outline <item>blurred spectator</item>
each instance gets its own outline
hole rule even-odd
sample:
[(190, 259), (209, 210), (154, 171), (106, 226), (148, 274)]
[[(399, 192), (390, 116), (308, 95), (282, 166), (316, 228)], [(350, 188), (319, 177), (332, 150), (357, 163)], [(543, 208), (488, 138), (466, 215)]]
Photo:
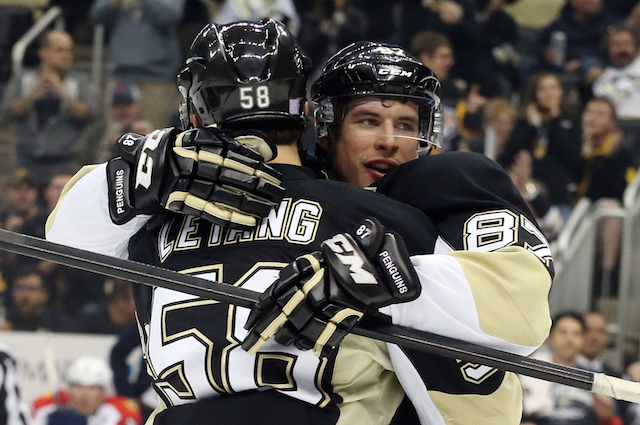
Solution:
[(514, 128), (517, 117), (517, 111), (510, 101), (503, 98), (497, 98), (489, 101), (484, 105), (482, 117), (482, 126), (483, 132), (481, 136), (463, 142), (464, 149), (460, 149), (481, 153), (494, 160), (501, 154)]
[(524, 110), (524, 116), (518, 120), (511, 136), (498, 162), (506, 169), (510, 168), (518, 152), (526, 149), (533, 159), (533, 178), (543, 183), (548, 190), (551, 204), (559, 207), (565, 221), (571, 213), (576, 185), (579, 178), (579, 172), (581, 145), (579, 129), (574, 124), (564, 102), (564, 90), (557, 76), (552, 73), (541, 73), (533, 77), (526, 86), (521, 106)]
[(4, 425), (29, 425), (29, 414), (26, 406), (21, 399), (20, 394), (20, 380), (16, 366), (16, 362), (13, 358), (9, 349), (6, 345), (0, 343), (0, 419)]
[(10, 330), (33, 331), (42, 329), (57, 332), (75, 332), (75, 326), (68, 316), (62, 313), (51, 310), (46, 306), (50, 295), (42, 277), (34, 263), (26, 261), (17, 266), (11, 287), (12, 295), (12, 304), (8, 312), (5, 328)]
[(537, 221), (540, 228), (545, 236), (549, 240), (554, 240), (559, 234), (565, 222), (559, 207), (551, 204), (548, 191), (545, 185), (539, 181), (533, 178), (532, 166), (533, 160), (529, 151), (525, 150), (521, 150), (516, 155), (513, 162), (507, 171), (514, 184), (521, 194), (523, 198), (527, 203)]
[[(622, 419), (615, 414), (614, 399), (598, 394), (593, 394), (585, 390), (554, 383), (522, 375), (520, 379), (523, 391), (523, 424), (556, 425), (622, 425)], [(578, 366), (576, 357), (583, 345), (585, 328), (584, 320), (580, 314), (573, 312), (565, 312), (557, 315), (553, 320), (549, 340), (551, 353), (537, 352), (533, 354), (534, 358), (573, 367)]]
[(65, 390), (61, 390), (55, 394), (46, 395), (35, 400), (32, 409), (32, 425), (42, 425), (63, 424), (74, 425), (83, 423), (93, 425), (133, 425), (142, 423), (140, 412), (132, 401), (123, 397), (107, 395), (111, 384), (111, 372), (107, 363), (102, 358), (87, 356), (77, 358), (66, 371), (66, 380), (70, 386)]
[[(97, 124), (91, 134), (87, 134), (85, 163), (97, 163), (104, 162), (113, 157), (115, 153), (114, 149), (115, 143), (123, 134), (131, 132), (141, 134), (147, 134), (155, 129), (150, 121), (140, 118), (140, 92), (136, 84), (117, 83), (109, 95), (109, 102), (110, 107), (106, 115), (106, 119)], [(99, 141), (96, 147), (96, 139)]]
[(183, 16), (185, 0), (95, 0), (91, 10), (91, 18), (94, 22), (110, 25), (110, 60), (113, 76), (116, 81), (126, 81), (135, 82), (139, 87), (141, 92), (140, 107), (143, 117), (151, 121), (154, 127), (162, 127), (167, 126), (177, 103), (178, 94), (175, 82), (176, 74), (181, 64), (182, 53), (180, 51), (177, 27)]
[[(577, 194), (579, 198), (586, 197), (603, 209), (620, 209), (624, 192), (627, 186), (635, 177), (637, 164), (634, 163), (633, 154), (630, 148), (623, 143), (623, 135), (618, 127), (615, 107), (609, 100), (602, 98), (594, 98), (586, 104), (582, 117), (582, 131), (583, 135), (582, 150), (582, 180), (579, 185)], [(594, 295), (607, 297), (616, 295), (618, 285), (618, 266), (622, 227), (622, 219), (615, 217), (606, 217), (599, 221), (599, 240), (598, 249), (599, 265), (595, 275)]]
[(99, 302), (87, 304), (80, 312), (78, 318), (80, 332), (98, 334), (110, 334), (117, 335), (135, 324), (135, 304), (132, 289), (132, 283), (117, 279), (107, 279), (104, 285), (107, 300)]
[(250, 20), (254, 21), (266, 17), (274, 18), (285, 24), (294, 35), (297, 35), (300, 28), (300, 18), (292, 0), (224, 0), (221, 8), (218, 14), (214, 17), (214, 22), (221, 24), (244, 20)]
[(595, 96), (608, 98), (615, 106), (620, 119), (640, 119), (640, 59), (638, 55), (638, 49), (637, 38), (629, 28), (618, 26), (610, 29), (607, 38), (608, 55), (611, 65), (605, 68), (604, 72), (595, 81), (593, 85), (593, 92)]
[(94, 117), (95, 95), (91, 92), (88, 77), (70, 71), (73, 60), (72, 50), (73, 41), (70, 35), (63, 31), (53, 30), (46, 33), (41, 37), (38, 52), (40, 67), (36, 70), (28, 70), (19, 75), (13, 76), (7, 87), (0, 104), (0, 120), (17, 124), (16, 135), (16, 165), (27, 170), (30, 175), (41, 183), (46, 182), (52, 171), (58, 168), (69, 168), (78, 167), (77, 158), (80, 148), (77, 141), (87, 123)]
[(443, 149), (448, 150), (454, 150), (453, 147), (457, 145), (457, 141), (459, 137), (456, 109), (463, 95), (463, 91), (466, 86), (466, 81), (450, 78), (450, 69), (455, 63), (453, 50), (450, 41), (445, 35), (431, 31), (421, 31), (412, 38), (410, 52), (434, 72), (441, 83), (441, 91), (440, 95), (443, 102), (444, 124), (444, 132)]
[(609, 342), (609, 335), (606, 329), (606, 319), (602, 313), (595, 311), (589, 311), (582, 315), (585, 322), (585, 326), (584, 343), (580, 353), (577, 357), (578, 366), (584, 369), (617, 377), (621, 377), (621, 373), (604, 362), (602, 356)]
[(298, 39), (300, 43), (304, 48), (315, 66), (321, 66), (329, 56), (335, 53), (341, 48), (353, 42), (366, 39), (367, 19), (363, 11), (353, 5), (351, 0), (315, 0), (313, 10), (304, 16)]
[(44, 224), (46, 220), (47, 212), (42, 210), (38, 204), (38, 188), (35, 182), (29, 177), (12, 177), (4, 184), (4, 194), (5, 208), (0, 214), (0, 224), (4, 229), (16, 232), (28, 234), (32, 236), (44, 237)]
[[(536, 53), (544, 67), (571, 74), (577, 72), (593, 82), (593, 76), (589, 76), (589, 72), (597, 72), (604, 67), (604, 61), (605, 53), (602, 48), (602, 41), (609, 26), (619, 21), (620, 18), (603, 10), (603, 0), (569, 0), (566, 7), (562, 12), (559, 18), (542, 31), (536, 44)], [(562, 36), (563, 43), (559, 40), (557, 46), (552, 40)]]
[(594, 202), (604, 198), (615, 199), (620, 204), (625, 189), (635, 176), (637, 164), (633, 164), (633, 156), (627, 146), (623, 144), (623, 136), (618, 127), (615, 107), (609, 100), (602, 98), (594, 98), (588, 102), (582, 115), (582, 151), (583, 163), (582, 180), (578, 188), (578, 197), (586, 196)]
[[(45, 285), (49, 290), (49, 305), (53, 310), (74, 316), (88, 303), (104, 300), (103, 283), (105, 278), (99, 275), (46, 261), (37, 261), (37, 267), (45, 281)], [(75, 174), (72, 170), (60, 170), (53, 175), (44, 191), (44, 196), (46, 203), (46, 207), (42, 208), (44, 220), (52, 213), (65, 186)], [(44, 231), (45, 224), (41, 221), (40, 228)], [(9, 264), (8, 271), (8, 277), (11, 270)]]
[(516, 57), (514, 48), (517, 37), (517, 26), (514, 20), (503, 10), (504, 0), (463, 0), (451, 1), (447, 0), (435, 2), (410, 2), (405, 8), (405, 30), (412, 34), (420, 30), (426, 29), (444, 34), (449, 38), (456, 56), (456, 61), (451, 71), (454, 76), (461, 78), (470, 83), (498, 87), (497, 94), (509, 93), (516, 69), (512, 66)]
[(455, 62), (454, 53), (450, 41), (446, 35), (432, 31), (420, 31), (411, 39), (410, 52), (434, 72), (441, 84), (440, 98), (446, 106), (455, 108), (463, 93), (461, 89), (466, 88), (466, 82), (450, 78), (450, 71)]
[(111, 350), (110, 359), (110, 363), (113, 374), (113, 379), (117, 394), (121, 396), (128, 397), (136, 401), (145, 419), (158, 406), (158, 398), (152, 386), (153, 379), (147, 372), (147, 368), (141, 347), (137, 326), (133, 325), (118, 335), (118, 340)]

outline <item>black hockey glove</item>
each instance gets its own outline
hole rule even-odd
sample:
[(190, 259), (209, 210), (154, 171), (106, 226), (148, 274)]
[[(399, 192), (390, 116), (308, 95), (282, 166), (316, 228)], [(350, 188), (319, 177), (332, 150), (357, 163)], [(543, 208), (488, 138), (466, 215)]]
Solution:
[(124, 135), (116, 142), (120, 155), (110, 160), (107, 166), (110, 217), (115, 224), (123, 224), (140, 214), (155, 214), (166, 209), (174, 212), (199, 216), (213, 223), (231, 227), (248, 228), (255, 226), (258, 218), (267, 216), (272, 206), (280, 202), (285, 193), (280, 184), (280, 173), (264, 163), (275, 156), (275, 145), (268, 145), (265, 135), (257, 133), (244, 133), (234, 139), (217, 128), (209, 127), (180, 132), (173, 128), (157, 130), (146, 136), (130, 133)]
[(367, 218), (353, 234), (339, 234), (321, 244), (322, 253), (318, 252), (301, 256), (282, 270), (278, 280), (261, 295), (259, 303), (253, 309), (244, 327), (249, 331), (241, 347), (253, 354), (273, 335), (279, 344), (294, 345), (302, 350), (312, 348), (317, 355), (326, 356), (362, 318), (384, 306), (413, 300), (419, 296), (421, 287), (401, 237), (393, 232), (387, 232), (377, 220)]

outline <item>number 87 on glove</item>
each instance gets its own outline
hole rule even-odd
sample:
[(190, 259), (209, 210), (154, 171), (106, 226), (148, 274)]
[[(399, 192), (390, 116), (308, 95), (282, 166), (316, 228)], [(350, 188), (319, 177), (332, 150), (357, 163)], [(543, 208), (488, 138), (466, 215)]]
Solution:
[(241, 347), (253, 354), (272, 336), (280, 344), (293, 345), (302, 350), (311, 349), (319, 356), (328, 354), (364, 316), (374, 313), (381, 307), (413, 300), (420, 295), (420, 282), (409, 258), (403, 239), (395, 232), (386, 232), (383, 226), (375, 219), (366, 219), (353, 234), (339, 234), (321, 244), (321, 251), (299, 257), (282, 270), (278, 279), (261, 296), (257, 305), (253, 308), (245, 327), (249, 332)]

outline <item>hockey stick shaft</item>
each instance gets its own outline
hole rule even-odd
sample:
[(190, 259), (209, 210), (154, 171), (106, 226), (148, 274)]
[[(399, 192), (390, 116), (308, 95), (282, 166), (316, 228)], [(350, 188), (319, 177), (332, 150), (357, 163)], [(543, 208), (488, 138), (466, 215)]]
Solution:
[[(497, 368), (503, 370), (591, 391), (634, 402), (640, 402), (640, 384), (622, 380), (605, 375), (534, 359), (447, 337), (390, 324), (371, 318), (365, 318), (351, 333), (425, 352)], [(141, 284), (169, 289), (205, 298), (249, 308), (253, 307), (258, 299), (259, 293), (235, 286), (213, 282), (149, 265), (99, 254), (54, 243), (44, 240), (0, 229), (0, 249), (19, 254)]]

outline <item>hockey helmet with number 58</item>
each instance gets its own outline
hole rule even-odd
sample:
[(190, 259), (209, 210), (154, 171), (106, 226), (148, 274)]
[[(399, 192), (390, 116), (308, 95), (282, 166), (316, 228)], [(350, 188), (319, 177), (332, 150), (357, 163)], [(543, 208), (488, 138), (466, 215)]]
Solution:
[(429, 149), (433, 146), (441, 146), (443, 127), (443, 118), (439, 93), (440, 84), (433, 72), (420, 61), (398, 46), (384, 43), (368, 42), (356, 42), (344, 48), (330, 58), (322, 71), (321, 75), (314, 83), (311, 89), (311, 99), (316, 105), (315, 115), (316, 137), (321, 138), (329, 136), (329, 130), (332, 125), (340, 123), (346, 111), (339, 107), (354, 98), (362, 96), (374, 96), (387, 97), (415, 102), (419, 106), (420, 126), (418, 138), (421, 149)]
[(190, 117), (195, 114), (200, 125), (224, 124), (252, 120), (283, 119), (304, 122), (304, 103), (306, 96), (306, 82), (310, 68), (310, 61), (301, 51), (295, 39), (285, 26), (277, 20), (266, 18), (257, 22), (243, 21), (223, 25), (209, 24), (201, 30), (192, 44), (186, 60), (186, 66), (178, 76), (179, 89), (183, 97), (181, 108), (181, 119), (185, 128), (190, 127)]

